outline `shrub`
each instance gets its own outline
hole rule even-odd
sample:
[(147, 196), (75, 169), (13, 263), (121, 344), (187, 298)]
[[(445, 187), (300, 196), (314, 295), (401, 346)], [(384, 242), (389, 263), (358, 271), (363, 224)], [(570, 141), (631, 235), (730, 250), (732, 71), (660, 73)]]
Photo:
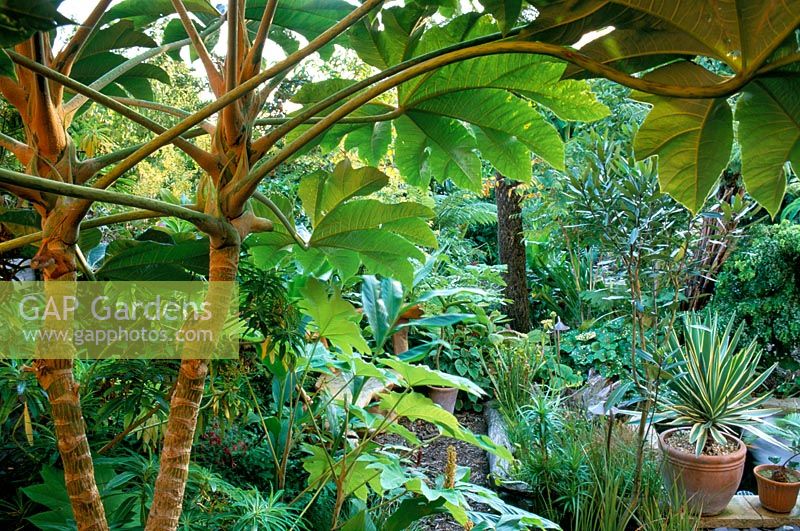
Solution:
[(785, 222), (780, 224), (756, 226), (748, 237), (744, 239), (725, 265), (718, 281), (712, 307), (727, 320), (733, 318), (746, 322), (746, 339), (755, 339), (766, 351), (765, 362), (779, 361), (784, 368), (797, 369), (800, 365), (795, 357), (800, 343), (800, 287), (795, 273), (800, 265), (800, 226)]
[(582, 372), (587, 372), (591, 368), (605, 377), (623, 377), (630, 374), (631, 335), (629, 326), (623, 323), (621, 318), (593, 326), (586, 331), (579, 330), (569, 331), (564, 334), (561, 341), (561, 350), (568, 354), (566, 359), (577, 369)]

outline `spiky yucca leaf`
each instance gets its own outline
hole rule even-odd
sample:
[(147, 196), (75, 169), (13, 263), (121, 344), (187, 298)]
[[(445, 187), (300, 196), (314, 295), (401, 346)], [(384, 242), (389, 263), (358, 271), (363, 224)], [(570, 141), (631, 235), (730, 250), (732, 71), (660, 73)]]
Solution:
[(718, 315), (698, 315), (693, 313), (685, 315), (682, 342), (674, 331), (671, 340), (679, 372), (667, 384), (668, 391), (661, 399), (664, 416), (673, 425), (689, 427), (690, 440), (695, 446), (696, 455), (700, 455), (710, 438), (721, 444), (726, 443), (726, 435), (735, 436), (735, 429), (746, 430), (758, 437), (777, 444), (773, 438), (759, 429), (764, 417), (771, 415), (775, 411), (759, 407), (769, 398), (770, 394), (756, 395), (755, 391), (761, 386), (774, 369), (775, 365), (758, 375), (758, 368), (762, 353), (753, 342), (743, 348), (738, 348), (743, 329), (743, 322), (734, 332), (732, 320), (720, 333)]

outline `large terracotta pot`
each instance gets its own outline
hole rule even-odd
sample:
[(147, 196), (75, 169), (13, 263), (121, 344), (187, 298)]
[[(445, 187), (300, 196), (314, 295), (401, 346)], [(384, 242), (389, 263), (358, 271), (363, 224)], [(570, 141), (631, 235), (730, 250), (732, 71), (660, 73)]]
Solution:
[(730, 438), (738, 443), (739, 447), (735, 453), (718, 456), (697, 456), (669, 446), (665, 441), (681, 427), (663, 432), (659, 437), (659, 445), (663, 453), (664, 459), (663, 475), (667, 489), (671, 491), (674, 484), (685, 494), (687, 507), (692, 511), (707, 516), (717, 515), (724, 510), (735, 494), (742, 478), (747, 450), (742, 440)]
[(759, 500), (762, 506), (771, 511), (778, 513), (790, 513), (795, 506), (800, 488), (800, 482), (778, 482), (767, 478), (761, 475), (762, 472), (783, 468), (779, 465), (767, 464), (755, 466), (754, 471), (757, 483)]

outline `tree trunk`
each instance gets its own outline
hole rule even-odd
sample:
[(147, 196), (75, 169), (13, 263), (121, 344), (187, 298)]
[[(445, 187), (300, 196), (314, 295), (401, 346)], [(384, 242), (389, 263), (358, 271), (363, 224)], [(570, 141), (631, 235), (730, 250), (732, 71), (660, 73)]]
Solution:
[(497, 233), (500, 262), (508, 267), (504, 276), (506, 284), (504, 295), (510, 301), (506, 309), (506, 313), (511, 320), (510, 325), (514, 330), (525, 333), (531, 330), (531, 323), (529, 297), (526, 273), (526, 257), (522, 223), (521, 204), (521, 198), (516, 192), (516, 188), (520, 183), (505, 178), (498, 172), (496, 176), (496, 188), (495, 192), (498, 215)]
[[(191, 342), (184, 353), (186, 358), (182, 360), (174, 394), (170, 403), (170, 410), (160, 460), (160, 467), (155, 486), (153, 502), (147, 520), (146, 531), (172, 531), (177, 529), (182, 509), (183, 498), (188, 475), (190, 458), (208, 367), (208, 359), (192, 359)], [(240, 245), (229, 245), (214, 249), (213, 242), (210, 250), (209, 289), (206, 299), (213, 307), (228, 309), (231, 295), (228, 283), (235, 281), (238, 264)], [(224, 318), (219, 325), (220, 331), (224, 323)]]
[[(67, 491), (79, 531), (104, 531), (108, 530), (103, 504), (95, 480), (92, 457), (86, 434), (86, 428), (82, 413), (77, 383), (73, 374), (73, 358), (64, 353), (61, 359), (38, 359), (34, 361), (33, 367), (41, 387), (46, 391), (51, 408), (51, 414), (54, 424), (58, 450), (63, 464)], [(45, 282), (45, 291), (55, 291), (54, 283), (61, 281), (76, 282), (76, 261), (75, 246), (64, 242), (74, 242), (78, 231), (59, 212), (50, 214), (43, 227), (47, 237), (33, 261), (41, 265)], [(48, 326), (68, 325), (70, 323), (52, 323)], [(71, 344), (63, 344), (64, 348), (75, 350)]]

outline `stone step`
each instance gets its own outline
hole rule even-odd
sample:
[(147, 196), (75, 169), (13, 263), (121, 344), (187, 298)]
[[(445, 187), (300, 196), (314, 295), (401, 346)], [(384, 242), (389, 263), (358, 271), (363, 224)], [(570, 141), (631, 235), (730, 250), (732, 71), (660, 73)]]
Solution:
[(737, 495), (723, 512), (716, 516), (702, 518), (700, 524), (701, 529), (723, 530), (725, 529), (732, 530), (736, 529), (741, 530), (777, 529), (781, 528), (800, 531), (800, 504), (796, 505), (792, 512), (785, 514), (774, 513), (762, 507), (757, 496), (751, 495)]

